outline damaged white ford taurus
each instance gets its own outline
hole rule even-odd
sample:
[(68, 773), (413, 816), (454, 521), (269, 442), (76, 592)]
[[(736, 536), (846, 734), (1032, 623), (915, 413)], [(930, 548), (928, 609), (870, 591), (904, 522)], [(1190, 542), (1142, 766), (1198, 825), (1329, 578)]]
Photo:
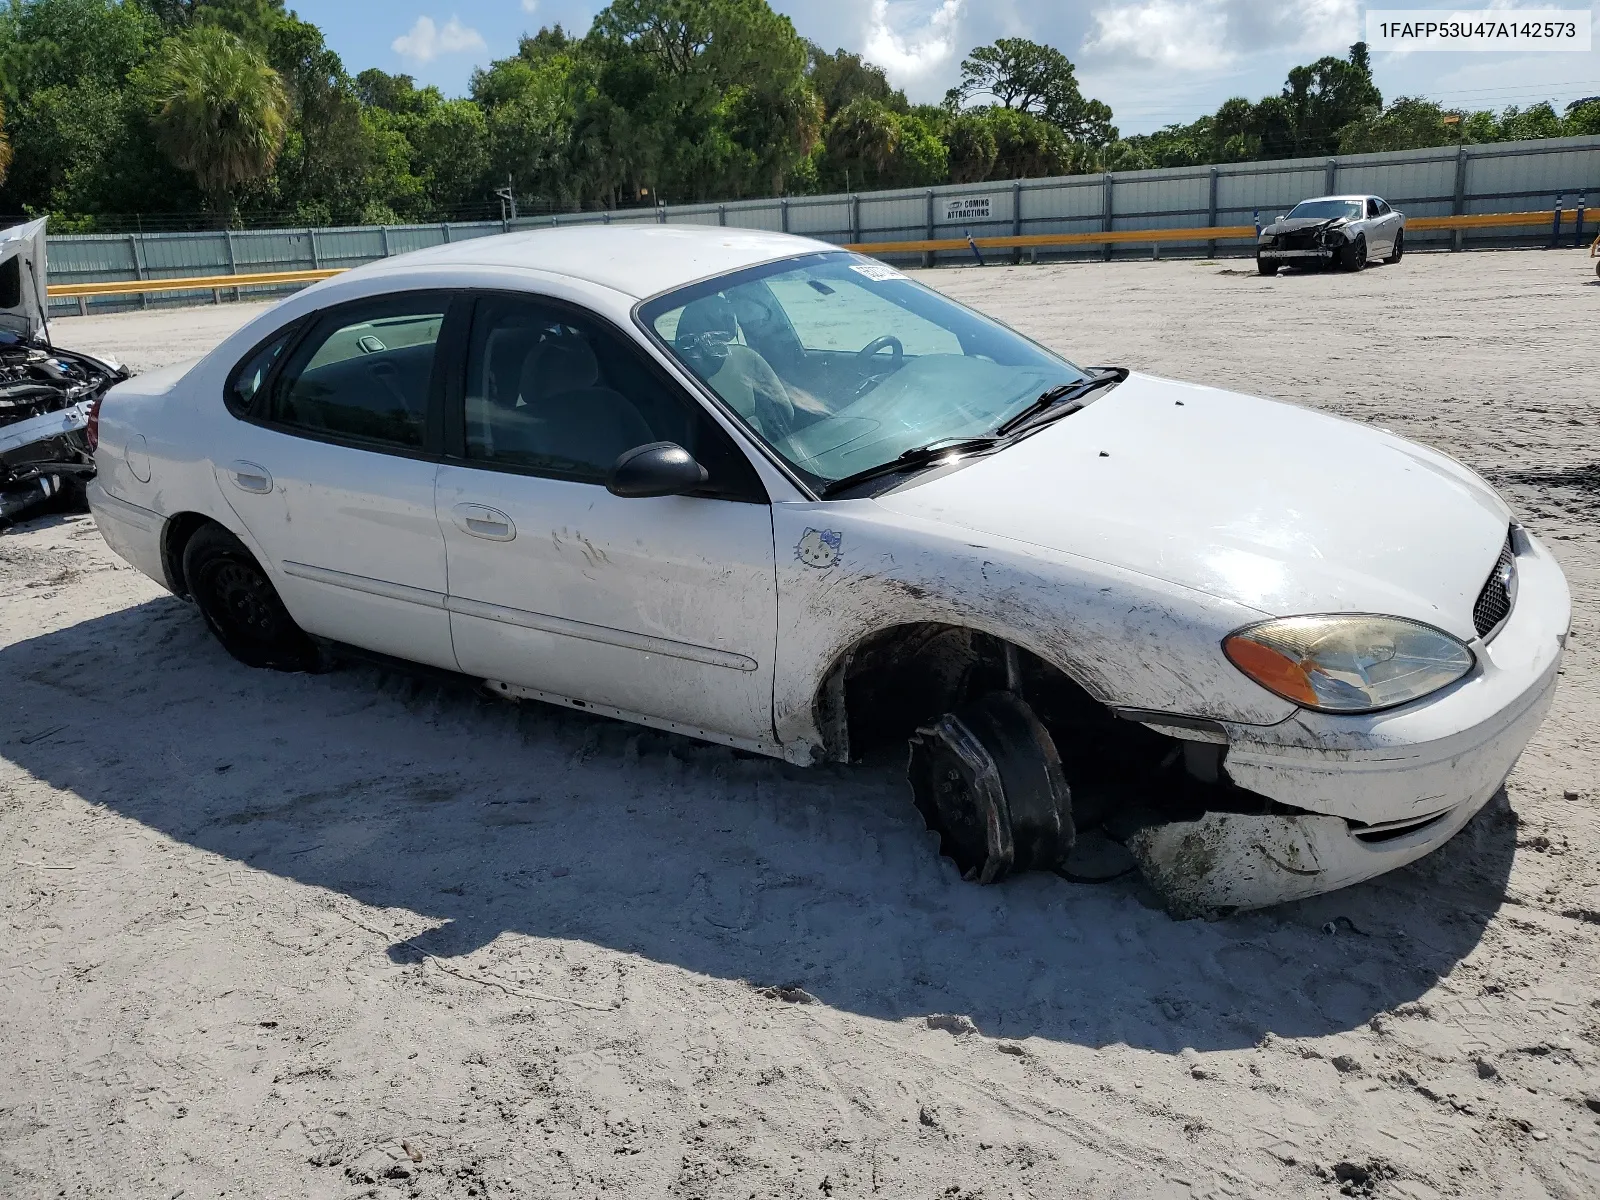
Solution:
[(466, 674), (508, 697), (540, 699), (807, 764), (906, 751), (914, 801), (964, 875), (986, 883), (1023, 869), (1074, 870), (1084, 845), (1125, 849), (1175, 913), (1222, 912), (1306, 896), (1363, 880), (1416, 859), (1447, 841), (1500, 787), (1550, 702), (1570, 619), (1564, 575), (1481, 478), (1447, 457), (1382, 431), (1289, 405), (1108, 368), (1082, 368), (877, 262), (812, 241), (758, 232), (657, 226), (551, 230), (475, 240), (375, 263), (305, 290), (252, 321), (199, 362), (122, 383), (102, 403), (92, 508), (110, 547), (177, 594), (191, 597), (222, 645), (247, 665), (312, 670), (346, 653), (386, 656)]

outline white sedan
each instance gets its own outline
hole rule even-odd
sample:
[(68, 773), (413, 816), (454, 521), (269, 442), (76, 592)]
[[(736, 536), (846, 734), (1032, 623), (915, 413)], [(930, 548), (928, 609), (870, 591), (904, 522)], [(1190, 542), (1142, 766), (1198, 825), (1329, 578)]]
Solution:
[(1379, 197), (1368, 195), (1345, 195), (1305, 199), (1258, 234), (1257, 258), (1259, 273), (1271, 276), (1284, 266), (1301, 267), (1335, 265), (1346, 271), (1361, 270), (1374, 256), (1389, 264), (1400, 262), (1405, 250), (1405, 216)]
[(986, 882), (1035, 867), (1090, 875), (1128, 851), (1175, 912), (1226, 911), (1327, 891), (1405, 864), (1443, 844), (1498, 790), (1549, 704), (1569, 626), (1569, 591), (1558, 565), (1477, 475), (1444, 455), (1362, 425), (1275, 402), (1109, 368), (1082, 368), (887, 266), (814, 241), (758, 232), (658, 226), (573, 228), (484, 238), (374, 263), (307, 289), (255, 319), (197, 363), (141, 376), (112, 389), (98, 412), (93, 512), (110, 547), (198, 609), (226, 650), (248, 665), (304, 671), (356, 652), (461, 672), (508, 697), (538, 699), (805, 764), (906, 751), (914, 801), (966, 877)]

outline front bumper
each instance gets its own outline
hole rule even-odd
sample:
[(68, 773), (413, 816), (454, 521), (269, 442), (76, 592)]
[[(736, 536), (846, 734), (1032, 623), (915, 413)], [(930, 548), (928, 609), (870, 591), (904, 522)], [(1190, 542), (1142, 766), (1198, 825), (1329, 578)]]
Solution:
[(1304, 249), (1276, 249), (1258, 246), (1257, 256), (1262, 259), (1274, 260), (1331, 259), (1336, 255), (1332, 248), (1323, 247)]
[(87, 401), (0, 427), (0, 517), (12, 518), (47, 500), (60, 491), (63, 476), (89, 477), (94, 473), (83, 437), (91, 404)]
[(1209, 812), (1200, 819), (1146, 829), (1131, 843), (1143, 869), (1175, 912), (1192, 913), (1256, 907), (1326, 892), (1379, 875), (1428, 854), (1453, 836), (1498, 791), (1551, 704), (1571, 617), (1570, 596), (1564, 576), (1550, 553), (1520, 529), (1514, 535), (1520, 585), (1514, 610), (1491, 642), (1472, 644), (1478, 663), (1470, 675), (1438, 695), (1398, 709), (1358, 717), (1301, 712), (1275, 727), (1230, 726), (1226, 770), (1237, 785), (1303, 811), (1305, 816)]

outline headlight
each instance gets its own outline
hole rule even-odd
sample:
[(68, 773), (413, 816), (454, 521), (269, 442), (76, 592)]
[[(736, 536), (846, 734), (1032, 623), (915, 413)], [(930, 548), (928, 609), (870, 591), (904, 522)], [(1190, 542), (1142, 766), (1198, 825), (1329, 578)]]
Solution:
[(1452, 636), (1425, 624), (1401, 618), (1359, 615), (1330, 615), (1275, 619), (1241, 629), (1227, 637), (1222, 646), (1229, 660), (1247, 676), (1279, 696), (1310, 709), (1341, 713), (1369, 712), (1406, 703), (1441, 689), (1465, 675), (1475, 663), (1470, 649)]

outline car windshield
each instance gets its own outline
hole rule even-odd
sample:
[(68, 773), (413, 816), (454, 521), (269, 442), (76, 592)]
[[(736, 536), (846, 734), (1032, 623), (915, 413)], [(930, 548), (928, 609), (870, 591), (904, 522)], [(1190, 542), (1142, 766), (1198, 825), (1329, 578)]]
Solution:
[(640, 318), (678, 360), (710, 387), (751, 429), (809, 483), (818, 488), (889, 462), (918, 447), (988, 434), (1051, 389), (1084, 381), (1086, 373), (1024, 337), (871, 259), (845, 252), (814, 254), (733, 273), (661, 296), (640, 307)]
[(1363, 215), (1363, 204), (1360, 200), (1322, 199), (1303, 202), (1294, 207), (1288, 215), (1289, 219), (1307, 218), (1328, 219), (1344, 217), (1357, 220)]

